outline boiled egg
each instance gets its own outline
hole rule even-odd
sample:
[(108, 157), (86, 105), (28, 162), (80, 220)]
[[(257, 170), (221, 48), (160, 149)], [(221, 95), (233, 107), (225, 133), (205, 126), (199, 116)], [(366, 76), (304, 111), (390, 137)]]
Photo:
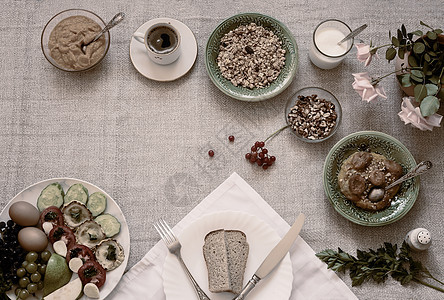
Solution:
[(36, 207), (29, 203), (25, 201), (19, 201), (12, 204), (9, 209), (9, 215), (12, 221), (16, 222), (15, 223), (25, 227), (28, 226), (34, 226), (38, 224), (40, 214)]
[(33, 251), (40, 252), (46, 249), (48, 244), (48, 240), (45, 233), (41, 230), (35, 227), (25, 227), (20, 230), (18, 234), (18, 240), (21, 247), (27, 251)]

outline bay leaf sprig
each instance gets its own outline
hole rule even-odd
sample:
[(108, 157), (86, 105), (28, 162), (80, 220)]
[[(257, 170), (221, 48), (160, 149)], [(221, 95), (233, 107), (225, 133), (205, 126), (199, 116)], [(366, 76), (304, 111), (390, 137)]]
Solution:
[[(378, 283), (385, 282), (389, 276), (402, 284), (400, 285), (405, 285), (411, 282), (415, 282), (444, 293), (444, 283), (433, 276), (423, 264), (412, 257), (410, 248), (404, 241), (399, 250), (397, 244), (386, 243), (381, 247), (376, 250), (370, 249), (367, 251), (357, 250), (357, 254), (355, 258), (338, 247), (338, 251), (327, 249), (316, 254), (317, 257), (327, 264), (328, 268), (336, 272), (344, 272), (349, 269), (349, 274), (352, 281), (352, 286), (358, 286), (362, 284), (366, 281), (372, 280)], [(433, 281), (440, 285), (433, 285), (427, 281)]]

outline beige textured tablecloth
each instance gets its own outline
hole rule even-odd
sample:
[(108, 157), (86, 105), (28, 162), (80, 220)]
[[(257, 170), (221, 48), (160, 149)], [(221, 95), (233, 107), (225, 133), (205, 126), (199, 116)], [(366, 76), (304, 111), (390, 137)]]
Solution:
[[(408, 230), (421, 226), (429, 229), (433, 236), (432, 248), (416, 255), (439, 278), (444, 279), (444, 242), (443, 209), (444, 180), (443, 127), (424, 133), (405, 125), (396, 116), (400, 109), (402, 94), (394, 77), (388, 77), (382, 83), (389, 98), (373, 104), (363, 103), (352, 87), (353, 78), (351, 74), (367, 70), (351, 53), (339, 68), (328, 71), (318, 69), (309, 61), (308, 52), (313, 29), (322, 20), (333, 17), (342, 20), (354, 28), (366, 23), (370, 25), (359, 37), (379, 45), (388, 42), (388, 31), (395, 32), (403, 22), (409, 31), (418, 29), (420, 20), (436, 27), (442, 27), (442, 3), (438, 1), (354, 1), (336, 0), (304, 1), (300, 0), (246, 1), (183, 0), (179, 1), (104, 0), (93, 1), (3, 0), (0, 4), (2, 13), (0, 43), (0, 208), (4, 207), (13, 196), (30, 184), (52, 177), (74, 177), (94, 183), (109, 193), (118, 202), (128, 221), (132, 241), (128, 269), (136, 264), (160, 239), (151, 224), (159, 216), (168, 216), (174, 225), (185, 217), (198, 203), (232, 173), (236, 172), (250, 184), (288, 224), (292, 222), (296, 212), (305, 211), (307, 218), (302, 237), (315, 251), (339, 247), (353, 254), (358, 249), (378, 248), (384, 241), (400, 244)], [(368, 228), (353, 224), (337, 214), (325, 197), (322, 185), (323, 162), (329, 150), (342, 137), (359, 130), (377, 130), (394, 136), (406, 145), (417, 161), (432, 160), (435, 167), (422, 178), (420, 195), (412, 210), (400, 221), (384, 227)], [(242, 12), (257, 12), (272, 16), (285, 24), (295, 36), (299, 51), (299, 64), (296, 78), (286, 91), (274, 98), (260, 103), (244, 103), (226, 96), (213, 85), (206, 73), (203, 55), (206, 41), (212, 31), (223, 19)], [(86, 73), (70, 74), (57, 70), (46, 61), (41, 51), (40, 36), (45, 23), (59, 11), (76, 7), (92, 10), (108, 21), (119, 10), (127, 13), (126, 21), (111, 30), (111, 46), (106, 58), (99, 67)], [(129, 58), (130, 35), (143, 23), (158, 16), (179, 19), (194, 32), (198, 45), (198, 55), (195, 65), (187, 75), (175, 82), (163, 83), (148, 80), (136, 71)], [(301, 143), (286, 130), (269, 142), (268, 149), (277, 159), (276, 164), (266, 171), (245, 162), (244, 155), (256, 140), (262, 140), (285, 124), (284, 109), (287, 98), (304, 86), (321, 86), (334, 93), (342, 104), (344, 119), (335, 137), (326, 142), (314, 145)], [(384, 284), (365, 283), (362, 287), (352, 287), (348, 276), (340, 276), (359, 299), (438, 299), (442, 294), (414, 283), (404, 286), (391, 279)], [(393, 70), (394, 66), (382, 59), (373, 62), (368, 69), (373, 74), (381, 75)], [(213, 148), (215, 155), (211, 160), (206, 152)], [(228, 141), (228, 135), (235, 135), (234, 144)]]

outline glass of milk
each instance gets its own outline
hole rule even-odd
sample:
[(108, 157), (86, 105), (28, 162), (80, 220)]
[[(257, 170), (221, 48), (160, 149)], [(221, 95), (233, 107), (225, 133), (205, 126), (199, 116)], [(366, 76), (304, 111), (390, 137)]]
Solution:
[(322, 69), (332, 69), (339, 65), (353, 46), (353, 38), (346, 41), (338, 45), (339, 42), (352, 31), (348, 25), (341, 21), (333, 19), (329, 19), (320, 23), (315, 29), (313, 33), (313, 37), (309, 54), (311, 61), (318, 67)]

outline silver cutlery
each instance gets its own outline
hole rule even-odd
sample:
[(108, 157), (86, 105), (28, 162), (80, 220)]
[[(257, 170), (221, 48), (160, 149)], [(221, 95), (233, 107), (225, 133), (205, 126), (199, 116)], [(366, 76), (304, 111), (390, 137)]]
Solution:
[(198, 296), (198, 299), (203, 300), (211, 300), (199, 286), (186, 266), (182, 258), (181, 253), (181, 245), (179, 241), (167, 223), (163, 219), (159, 219), (154, 225), (154, 226), (165, 243), (170, 253), (176, 256), (190, 280), (193, 285)]
[(108, 31), (123, 20), (125, 16), (126, 15), (122, 12), (118, 12), (105, 27), (90, 41), (87, 43), (82, 45), (81, 49), (83, 53), (86, 53), (86, 47), (90, 44), (94, 42), (99, 39), (102, 35)]
[(429, 161), (422, 161), (414, 168), (406, 174), (400, 178), (384, 188), (377, 187), (372, 189), (369, 194), (369, 199), (374, 202), (376, 202), (380, 200), (384, 197), (386, 191), (387, 191), (397, 185), (407, 180), (422, 174), (429, 170), (432, 166), (432, 163)]
[(366, 28), (367, 28), (367, 24), (365, 24), (357, 28), (351, 32), (343, 39), (337, 43), (339, 45), (348, 40), (355, 37), (356, 36), (360, 33)]
[(295, 240), (297, 238), (305, 220), (305, 216), (301, 213), (297, 218), (293, 225), (285, 235), (279, 242), (270, 252), (259, 267), (255, 273), (246, 285), (238, 296), (232, 300), (243, 300), (247, 295), (259, 282), (262, 279), (272, 272), (288, 252)]

